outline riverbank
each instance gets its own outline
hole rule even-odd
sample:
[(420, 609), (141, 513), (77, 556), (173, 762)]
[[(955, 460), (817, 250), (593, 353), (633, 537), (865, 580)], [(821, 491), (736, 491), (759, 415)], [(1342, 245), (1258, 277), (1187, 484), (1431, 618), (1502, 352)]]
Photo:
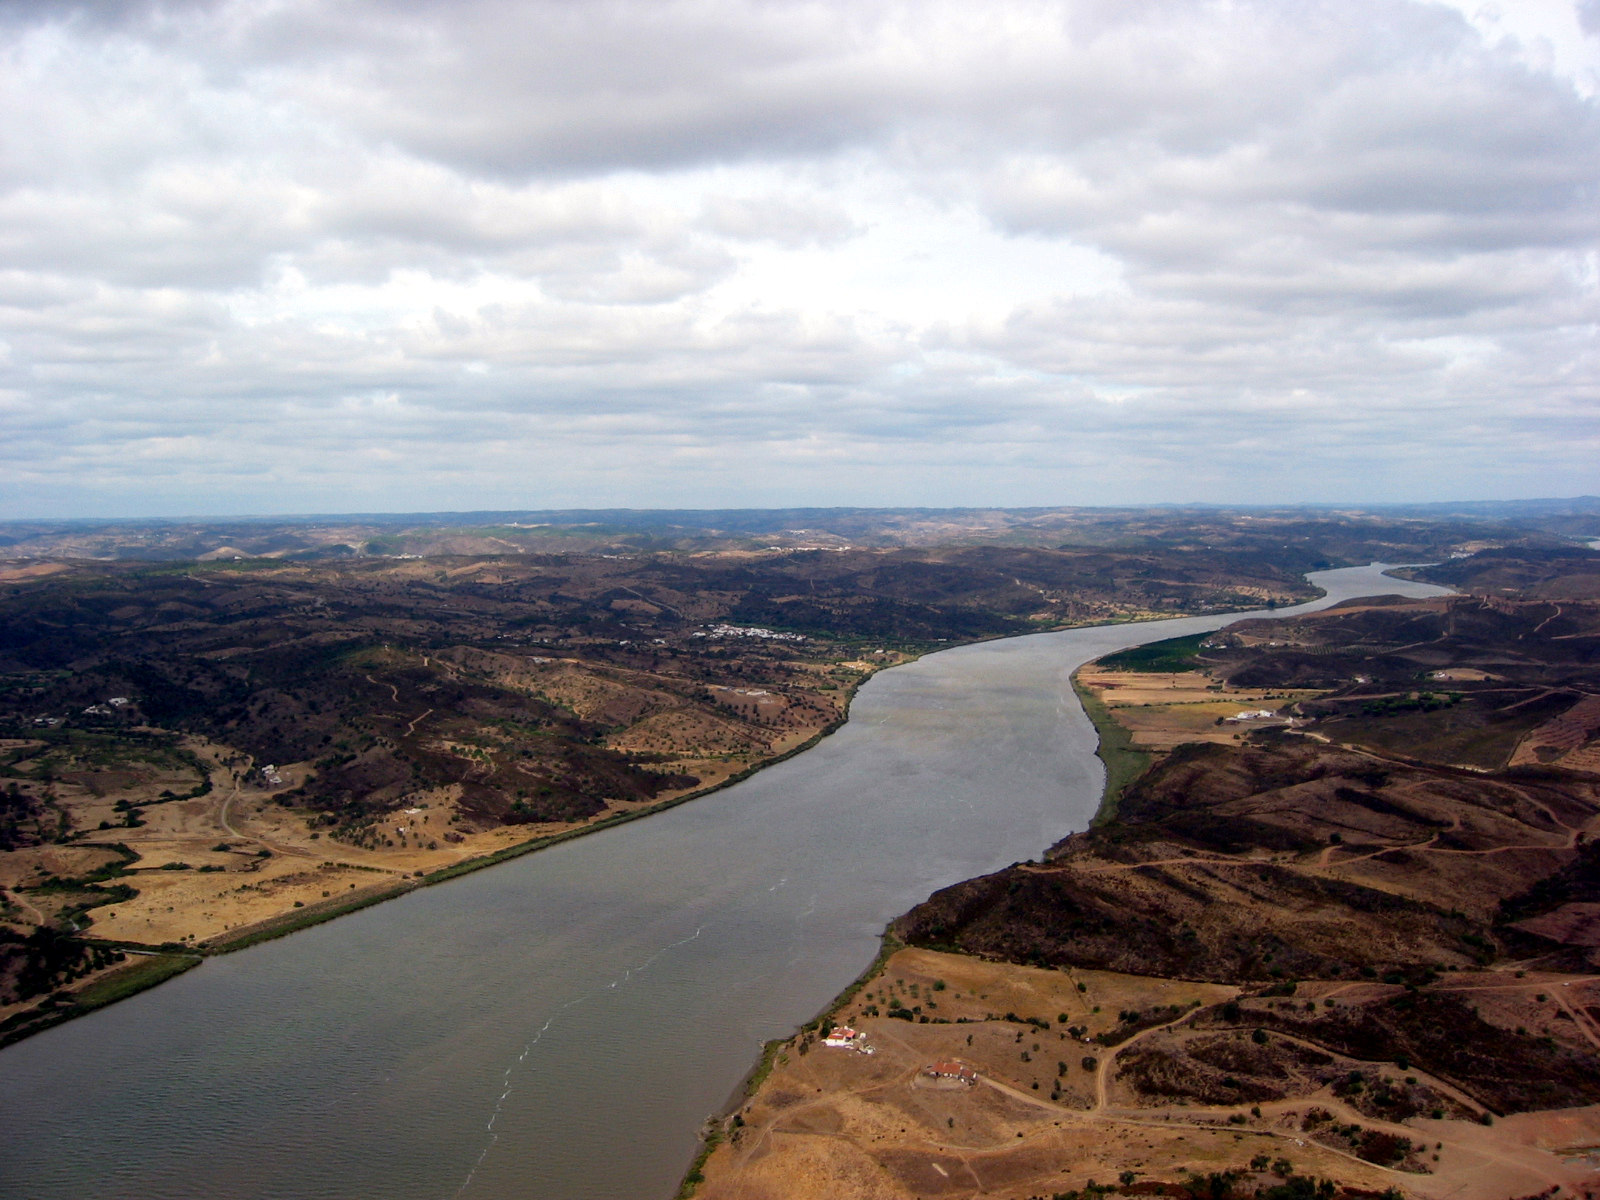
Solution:
[(1123, 790), (1143, 773), (1152, 760), (1151, 755), (1134, 747), (1131, 733), (1112, 716), (1108, 708), (1094, 691), (1083, 684), (1080, 678), (1081, 668), (1072, 675), (1073, 689), (1095, 729), (1097, 737), (1096, 755), (1102, 763), (1105, 771), (1105, 782), (1100, 802), (1092, 823), (1097, 825), (1113, 820)]
[(653, 804), (615, 813), (573, 829), (539, 837), (463, 861), (386, 888), (374, 894), (318, 905), (311, 905), (204, 944), (202, 948), (207, 954), (229, 953), (290, 934), (428, 886), (444, 883), (521, 857), (670, 810), (728, 788), (814, 747), (844, 725), (859, 682), (847, 698), (844, 716), (792, 748), (734, 774), (714, 784)]
[[(844, 691), (840, 716), (798, 743), (709, 784), (656, 802), (613, 811), (593, 821), (502, 846), (444, 866), (409, 869), (322, 861), (322, 874), (307, 874), (301, 861), (318, 843), (295, 844), (257, 818), (243, 819), (237, 785), (231, 798), (220, 788), (201, 798), (151, 806), (149, 818), (178, 823), (204, 818), (197, 805), (221, 806), (219, 834), (236, 844), (241, 841), (270, 847), (275, 857), (249, 862), (252, 871), (263, 861), (266, 871), (246, 876), (246, 900), (262, 885), (277, 886), (277, 874), (300, 883), (280, 900), (284, 907), (265, 918), (238, 923), (212, 936), (179, 942), (175, 930), (171, 942), (145, 941), (124, 932), (139, 929), (139, 905), (129, 901), (115, 906), (113, 928), (84, 938), (94, 946), (127, 950), (140, 955), (172, 954), (189, 965), (277, 939), (425, 888), (632, 822), (708, 797), (811, 749), (845, 726), (862, 685), (890, 666), (904, 666), (928, 654), (958, 648), (956, 642), (923, 651), (907, 651), (888, 664), (851, 658), (851, 671), (837, 679)], [(105, 1004), (77, 1005), (77, 993), (89, 986), (122, 999), (164, 982), (174, 973), (156, 973), (136, 964), (97, 972), (50, 998), (0, 1014), (0, 1038), (9, 1043)], [(163, 904), (181, 899), (175, 886), (219, 885), (235, 875), (205, 873), (229, 869), (240, 854), (210, 854), (211, 834), (194, 843), (207, 846), (197, 859), (195, 848), (172, 857), (189, 859), (201, 868), (180, 873), (139, 868), (134, 875), (142, 889), (159, 888)], [(226, 748), (197, 746), (213, 774), (226, 770)], [(1143, 613), (1106, 625), (1140, 624), (1158, 616)], [(222, 894), (204, 905), (239, 904), (233, 894)], [(164, 920), (176, 930), (196, 927), (170, 916)], [(276, 813), (265, 797), (254, 804), (262, 814)], [(290, 785), (299, 780), (283, 767)], [(973, 638), (972, 646), (995, 638)]]
[[(220, 1200), (246, 1199), (226, 1181), (245, 1169), (289, 1200), (305, 1195), (294, 1181), (316, 1177), (357, 1193), (378, 1188), (399, 1200), (453, 1193), (486, 1148), (472, 1187), (483, 1195), (671, 1195), (706, 1114), (720, 1108), (768, 1040), (810, 1021), (881, 948), (874, 929), (933, 888), (1028, 857), (1090, 819), (1103, 787), (1091, 729), (1065, 685), (1071, 665), (1130, 643), (1216, 625), (1219, 616), (1155, 627), (1108, 626), (965, 646), (887, 674), (855, 699), (849, 724), (808, 753), (705, 801), (456, 881), (218, 962), (173, 984), (169, 994), (8, 1050), (7, 1076), (36, 1098), (5, 1142), (6, 1180), (42, 1200), (68, 1200), (96, 1177), (126, 1195), (157, 1200), (208, 1190)], [(141, 1122), (69, 1154), (54, 1132), (135, 1105)], [(243, 1105), (283, 1134), (267, 1146), (213, 1118)], [(270, 1053), (273, 1072), (239, 1071), (244, 1032), (252, 1060)], [(422, 1164), (406, 1151), (421, 1139), (449, 1150)], [(326, 1138), (328, 1106), (340, 1112), (341, 1138)], [(614, 1140), (621, 1127), (637, 1150), (619, 1159)], [(94, 1093), (59, 1114), (54, 1100)], [(173, 1047), (183, 1048), (184, 1071), (167, 1067)], [(362, 1064), (388, 1063), (379, 1080)]]
[(149, 953), (134, 955), (126, 965), (99, 975), (64, 999), (52, 997), (31, 1009), (12, 1015), (0, 1024), (0, 1048), (4, 1047), (152, 988), (200, 965), (204, 959), (197, 955)]
[[(823, 740), (845, 726), (857, 694), (868, 681), (884, 671), (914, 663), (928, 654), (1003, 639), (980, 638), (914, 653), (902, 652), (899, 660), (891, 664), (870, 666), (848, 685), (841, 716), (800, 743), (711, 784), (662, 801), (615, 812), (573, 828), (541, 836), (440, 868), (419, 873), (415, 879), (386, 888), (382, 894), (305, 906), (249, 928), (234, 931), (201, 944), (204, 953), (226, 953), (310, 927), (425, 886), (431, 886), (580, 838), (660, 813), (728, 789), (817, 746)], [(1092, 625), (1067, 625), (1040, 632), (1060, 632), (1078, 628), (1122, 626), (1174, 619), (1170, 615), (1144, 614), (1135, 617)]]
[[(1324, 1179), (1333, 1196), (1385, 1194), (1489, 1200), (1592, 1184), (1587, 1148), (1600, 1143), (1599, 1032), (1587, 1016), (1600, 988), (1560, 886), (1586, 837), (1600, 832), (1600, 798), (1589, 776), (1510, 769), (1522, 738), (1552, 737), (1557, 708), (1504, 735), (1505, 678), (1478, 681), (1499, 757), (1464, 771), (1453, 756), (1490, 749), (1471, 739), (1473, 696), (1400, 690), (1418, 676), (1413, 662), (1380, 666), (1403, 625), (1418, 660), (1431, 665), (1444, 649), (1467, 665), (1437, 677), (1471, 688), (1480, 658), (1502, 663), (1506, 644), (1533, 658), (1551, 605), (1466, 598), (1359, 605), (1301, 620), (1281, 633), (1259, 620), (1219, 648), (1257, 687), (1242, 690), (1192, 672), (1087, 672), (1112, 696), (1102, 718), (1171, 755), (1125, 796), (1125, 806), (1047, 856), (942, 890), (893, 927), (912, 945), (887, 961), (853, 1003), (833, 1011), (879, 1052), (867, 1059), (790, 1039), (764, 1087), (731, 1117), (704, 1168), (700, 1200), (925, 1197), (972, 1186), (1000, 1198), (1168, 1191), (1177, 1196), (1313, 1193)], [(1305, 661), (1342, 688), (1305, 691)], [(1561, 630), (1543, 651), (1567, 666)], [(1186, 740), (1191, 725), (1211, 740)]]
[[(560, 832), (538, 836), (434, 870), (411, 873), (385, 872), (400, 879), (369, 886), (352, 885), (352, 894), (296, 903), (294, 907), (191, 945), (154, 945), (123, 938), (83, 937), (85, 944), (132, 956), (128, 962), (92, 973), (75, 986), (59, 989), (30, 1005), (15, 1005), (0, 1018), (0, 1048), (155, 987), (202, 964), (206, 958), (233, 953), (319, 925), (393, 899), (592, 834), (624, 825), (718, 793), (814, 747), (847, 723), (850, 707), (861, 686), (885, 667), (866, 665), (848, 684), (840, 716), (799, 743), (710, 784), (654, 803), (619, 811)], [(913, 661), (921, 655), (904, 655), (900, 661)]]
[[(851, 1005), (868, 984), (881, 984), (895, 955), (906, 948), (890, 929), (884, 930), (879, 952), (871, 964), (812, 1019), (787, 1038), (769, 1041), (752, 1071), (719, 1115), (707, 1121), (700, 1148), (678, 1188), (678, 1200), (693, 1197), (705, 1179), (705, 1166), (718, 1148), (737, 1138), (746, 1125), (745, 1118), (775, 1068), (787, 1065), (795, 1048), (811, 1046), (816, 1032), (842, 1013), (847, 1020), (863, 1023), (880, 1015), (878, 1005)], [(1099, 804), (1091, 821), (1092, 826), (1114, 826), (1117, 806), (1124, 790), (1148, 768), (1155, 757), (1148, 751), (1136, 748), (1132, 731), (1114, 717), (1098, 691), (1084, 683), (1081, 672), (1094, 665), (1092, 661), (1071, 671), (1070, 685), (1096, 733), (1096, 753), (1105, 771)], [(1006, 981), (1008, 967), (991, 963), (997, 987)], [(1134, 987), (1140, 998), (1149, 999), (1148, 988)], [(948, 1024), (948, 1018), (931, 1018), (935, 1024)], [(1049, 1018), (1029, 1018), (1049, 1026)], [(926, 1024), (931, 1019), (924, 1014), (917, 1019)], [(977, 1018), (961, 1017), (963, 1023)], [(1097, 1018), (1101, 1007), (1093, 1006)], [(1125, 980), (1121, 990), (1129, 992)]]
[(760, 1057), (717, 1114), (709, 1118), (702, 1132), (700, 1149), (687, 1169), (675, 1195), (676, 1200), (689, 1200), (704, 1181), (703, 1168), (712, 1154), (734, 1128), (742, 1128), (743, 1120), (739, 1117), (737, 1126), (730, 1126), (739, 1109), (749, 1104), (761, 1090), (773, 1071), (787, 1063), (787, 1050), (799, 1039), (815, 1034), (823, 1035), (836, 1024), (833, 1020), (882, 970), (904, 945), (887, 930), (881, 936), (879, 949), (872, 962), (823, 1009), (795, 1035), (786, 1038), (772, 1039), (764, 1043)]

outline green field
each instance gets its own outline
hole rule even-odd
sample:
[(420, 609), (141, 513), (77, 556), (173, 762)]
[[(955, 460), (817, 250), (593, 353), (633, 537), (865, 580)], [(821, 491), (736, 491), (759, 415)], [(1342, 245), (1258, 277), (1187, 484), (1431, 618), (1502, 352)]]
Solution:
[(1134, 748), (1131, 732), (1115, 720), (1106, 706), (1074, 677), (1073, 686), (1097, 732), (1099, 740), (1096, 752), (1106, 767), (1106, 784), (1093, 823), (1099, 825), (1113, 818), (1123, 791), (1148, 768), (1152, 760), (1152, 754)]
[(1099, 666), (1107, 670), (1163, 673), (1193, 670), (1199, 666), (1201, 644), (1211, 634), (1197, 634), (1191, 636), (1167, 639), (1142, 645), (1108, 655), (1099, 660)]

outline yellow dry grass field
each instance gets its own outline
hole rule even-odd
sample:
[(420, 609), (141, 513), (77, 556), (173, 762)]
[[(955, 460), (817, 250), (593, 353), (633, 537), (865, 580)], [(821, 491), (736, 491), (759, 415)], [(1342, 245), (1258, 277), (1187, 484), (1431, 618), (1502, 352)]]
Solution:
[[(394, 883), (476, 857), (601, 821), (616, 812), (649, 807), (719, 782), (745, 765), (721, 760), (688, 760), (701, 783), (642, 803), (615, 802), (587, 822), (551, 822), (502, 827), (476, 833), (456, 833), (457, 786), (417, 794), (411, 806), (390, 815), (377, 826), (378, 844), (371, 849), (328, 838), (311, 827), (305, 813), (278, 805), (273, 797), (299, 784), (308, 768), (304, 763), (279, 767), (280, 785), (264, 787), (232, 780), (227, 748), (191, 741), (188, 746), (212, 766), (219, 785), (206, 797), (150, 804), (142, 810), (144, 825), (104, 834), (140, 856), (125, 879), (140, 892), (134, 899), (88, 912), (95, 936), (149, 944), (176, 942), (203, 944), (322, 901)], [(110, 810), (117, 796), (108, 795), (87, 805), (84, 820)]]
[[(1600, 1108), (1520, 1115), (1488, 1127), (1468, 1119), (1417, 1120), (1399, 1129), (1421, 1148), (1405, 1170), (1385, 1169), (1316, 1139), (1305, 1118), (1320, 1111), (1382, 1129), (1386, 1124), (1354, 1112), (1327, 1088), (1256, 1107), (1161, 1103), (1159, 1098), (1132, 1095), (1119, 1081), (1121, 1056), (1159, 1038), (1204, 1036), (1185, 1027), (1196, 1006), (1227, 1002), (1238, 989), (1093, 971), (1046, 971), (921, 950), (901, 950), (834, 1017), (860, 1033), (862, 1048), (826, 1046), (816, 1032), (801, 1033), (782, 1048), (767, 1079), (728, 1121), (728, 1134), (704, 1165), (698, 1200), (901, 1200), (978, 1195), (1015, 1200), (1102, 1185), (1181, 1181), (1187, 1174), (1236, 1170), (1264, 1185), (1291, 1171), (1373, 1191), (1454, 1200), (1491, 1200), (1593, 1181), (1593, 1164), (1585, 1157), (1600, 1141)], [(1171, 1017), (1108, 1049), (1089, 1039), (1116, 1026), (1120, 1010), (1171, 1006)], [(890, 1003), (914, 1013), (911, 1021), (884, 1016)]]
[(122, 856), (111, 850), (97, 847), (55, 845), (51, 844), (18, 849), (0, 856), (0, 887), (13, 889), (37, 886), (50, 877), (68, 878), (86, 875), (119, 861)]
[[(235, 748), (191, 737), (177, 743), (188, 764), (168, 756), (108, 763), (90, 753), (49, 775), (52, 821), (62, 819), (80, 841), (39, 845), (0, 854), (0, 921), (23, 934), (42, 922), (66, 923), (95, 937), (141, 945), (222, 943), (303, 909), (386, 890), (433, 871), (699, 793), (806, 743), (840, 715), (839, 693), (904, 655), (879, 654), (870, 662), (806, 664), (816, 690), (781, 694), (763, 687), (706, 684), (700, 702), (651, 685), (650, 677), (618, 669), (582, 669), (573, 659), (536, 659), (465, 649), (432, 660), (447, 671), (489, 676), (562, 705), (587, 719), (618, 727), (605, 741), (612, 749), (660, 755), (662, 769), (697, 781), (644, 800), (609, 799), (601, 811), (583, 820), (520, 823), (485, 829), (464, 810), (461, 784), (419, 789), (377, 822), (363, 846), (329, 836), (306, 809), (278, 803), (278, 797), (303, 785), (315, 767), (310, 763), (275, 764), (273, 777)], [(429, 747), (471, 763), (507, 741), (506, 731), (486, 724), (471, 734), (429, 738)], [(81, 886), (56, 886), (120, 867), (112, 883), (136, 889), (137, 895), (108, 904)], [(40, 749), (40, 740), (12, 739), (0, 750)], [(23, 780), (35, 768), (20, 764)]]
[[(1136, 748), (1165, 751), (1185, 742), (1234, 742), (1248, 729), (1291, 722), (1288, 710), (1297, 702), (1321, 694), (1310, 690), (1236, 689), (1217, 684), (1204, 672), (1161, 673), (1108, 671), (1086, 666), (1076, 678), (1108, 707), (1117, 721), (1130, 731)], [(1240, 718), (1242, 713), (1270, 712), (1271, 716)]]
[[(278, 806), (272, 796), (293, 786), (301, 772), (282, 767), (283, 785), (265, 789), (230, 783), (198, 798), (159, 802), (140, 796), (143, 825), (104, 830), (96, 837), (125, 847), (138, 857), (119, 880), (138, 890), (134, 898), (91, 909), (76, 921), (100, 938), (154, 945), (177, 941), (196, 945), (235, 933), (316, 903), (383, 885), (577, 826), (573, 823), (506, 827), (443, 841), (453, 811), (451, 789), (442, 789), (423, 802), (431, 807), (397, 813), (380, 828), (395, 845), (369, 850), (328, 839), (309, 827), (305, 814)], [(78, 878), (122, 859), (116, 852), (91, 846), (46, 845), (0, 854), (0, 888), (34, 887), (48, 877)], [(113, 804), (125, 796), (114, 792), (98, 797), (63, 788), (60, 802), (81, 828), (114, 815)], [(58, 915), (45, 894), (13, 895), (28, 910), (15, 913), (24, 927)], [(62, 902), (84, 898), (69, 891)]]
[(0, 563), (0, 582), (16, 582), (36, 579), (64, 572), (70, 569), (67, 564), (59, 562), (11, 562)]

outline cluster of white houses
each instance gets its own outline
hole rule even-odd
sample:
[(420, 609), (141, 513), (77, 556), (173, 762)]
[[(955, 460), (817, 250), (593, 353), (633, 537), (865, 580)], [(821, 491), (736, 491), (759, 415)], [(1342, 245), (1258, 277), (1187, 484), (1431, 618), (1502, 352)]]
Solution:
[(1243, 710), (1230, 717), (1224, 719), (1231, 723), (1265, 720), (1277, 718), (1278, 714), (1270, 710), (1262, 709), (1255, 710)]
[(694, 632), (689, 636), (699, 638), (708, 638), (739, 637), (792, 642), (803, 642), (808, 640), (806, 636), (798, 633), (782, 632), (760, 627), (743, 627), (726, 624), (710, 625), (706, 630)]

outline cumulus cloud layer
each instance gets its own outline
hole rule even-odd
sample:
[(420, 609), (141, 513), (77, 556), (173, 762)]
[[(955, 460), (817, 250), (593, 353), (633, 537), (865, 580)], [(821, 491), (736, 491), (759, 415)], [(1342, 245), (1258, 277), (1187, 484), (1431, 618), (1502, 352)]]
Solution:
[(1595, 5), (1546, 0), (1515, 15), (1402, 0), (1040, 0), (801, 3), (784, 0), (178, 0), (0, 8), (0, 515), (820, 503), (1013, 504), (1490, 497), (1593, 491), (1600, 450), (1596, 347), (1600, 156)]

